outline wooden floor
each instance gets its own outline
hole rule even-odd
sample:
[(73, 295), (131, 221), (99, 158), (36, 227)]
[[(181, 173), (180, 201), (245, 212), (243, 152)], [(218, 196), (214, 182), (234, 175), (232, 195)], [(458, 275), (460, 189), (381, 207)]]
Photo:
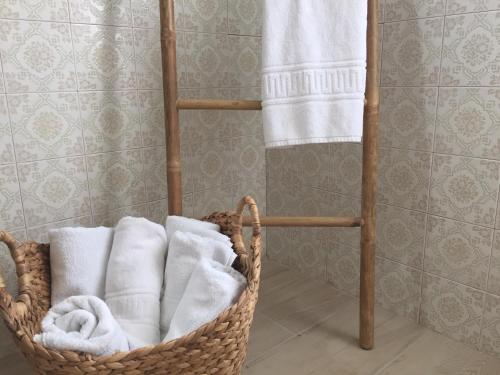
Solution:
[[(303, 276), (266, 261), (263, 268), (263, 279), (258, 307), (256, 312), (246, 368), (243, 375), (331, 375), (500, 375), (500, 360), (477, 352), (463, 345), (428, 330), (380, 308), (376, 309), (376, 349), (368, 352), (357, 348), (357, 300), (341, 294), (330, 286), (318, 281), (309, 280)], [(0, 342), (0, 374), (18, 375), (29, 375), (30, 371), (19, 354), (13, 350), (10, 342)]]

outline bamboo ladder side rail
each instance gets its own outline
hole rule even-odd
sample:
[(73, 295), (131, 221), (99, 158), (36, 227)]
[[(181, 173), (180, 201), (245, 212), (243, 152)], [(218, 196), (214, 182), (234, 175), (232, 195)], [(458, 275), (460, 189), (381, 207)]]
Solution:
[[(367, 78), (366, 83), (363, 133), (362, 199), (362, 217), (261, 217), (261, 225), (271, 227), (361, 227), (360, 302), (359, 321), (359, 344), (362, 349), (371, 350), (374, 344), (375, 256), (375, 206), (377, 187), (377, 179), (379, 103), (378, 84), (378, 0), (368, 0), (367, 51)], [(170, 215), (182, 215), (182, 196), (179, 119), (179, 110), (262, 110), (262, 101), (250, 100), (222, 100), (200, 99), (180, 100), (177, 96), (176, 37), (174, 11), (174, 0), (160, 0), (161, 40), (165, 115), (167, 158), (168, 194), (168, 210)], [(242, 222), (246, 226), (251, 226), (251, 218), (245, 217)]]

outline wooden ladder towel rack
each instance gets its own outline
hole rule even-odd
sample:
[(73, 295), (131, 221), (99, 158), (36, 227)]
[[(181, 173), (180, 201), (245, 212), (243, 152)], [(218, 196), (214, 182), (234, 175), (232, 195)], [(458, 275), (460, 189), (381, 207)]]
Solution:
[[(375, 210), (378, 154), (377, 147), (379, 114), (378, 71), (378, 0), (368, 0), (367, 51), (367, 74), (365, 96), (363, 136), (362, 197), (361, 217), (262, 217), (260, 225), (272, 227), (361, 227), (360, 299), (359, 344), (362, 349), (372, 349), (374, 344), (374, 311), (375, 227)], [(174, 0), (160, 0), (161, 38), (163, 77), (167, 155), (168, 197), (168, 209), (170, 215), (182, 215), (182, 196), (180, 148), (179, 110), (200, 110), (204, 109), (225, 110), (262, 110), (261, 101), (237, 100), (179, 100), (177, 94), (176, 39), (174, 12)], [(243, 220), (245, 225), (250, 226), (252, 221), (248, 217)]]

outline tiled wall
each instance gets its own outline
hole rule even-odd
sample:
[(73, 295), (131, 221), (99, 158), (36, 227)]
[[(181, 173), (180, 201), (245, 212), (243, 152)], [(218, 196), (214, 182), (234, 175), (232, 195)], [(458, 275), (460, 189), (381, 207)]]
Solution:
[[(500, 6), (498, 1), (462, 0), (385, 0), (381, 7), (381, 89), (380, 170), (378, 203), (377, 280), (376, 291), (378, 303), (438, 331), (486, 352), (500, 354), (500, 209), (498, 201), (500, 174)], [(360, 144), (339, 144), (334, 146), (320, 145), (268, 152), (268, 213), (275, 214), (345, 215), (360, 213)], [(268, 231), (268, 253), (270, 257), (320, 278), (326, 277), (335, 287), (357, 295), (359, 279), (359, 229), (327, 230), (277, 229)]]
[[(0, 228), (10, 231), (19, 239), (46, 240), (48, 228), (72, 225), (114, 225), (122, 215), (144, 216), (162, 223), (166, 213), (165, 146), (158, 0), (46, 0), (35, 2), (4, 0), (0, 8)], [(259, 95), (260, 27), (256, 21), (258, 8), (240, 1), (214, 0), (177, 0), (176, 5), (178, 32), (178, 63), (180, 90), (183, 97), (255, 98)], [(233, 209), (241, 196), (251, 192), (265, 212), (265, 157), (259, 113), (206, 111), (183, 112), (181, 117), (184, 195), (184, 214), (200, 216), (216, 210)], [(15, 277), (11, 261), (5, 248), (0, 247), (0, 266), (7, 276), (8, 290), (15, 292)]]

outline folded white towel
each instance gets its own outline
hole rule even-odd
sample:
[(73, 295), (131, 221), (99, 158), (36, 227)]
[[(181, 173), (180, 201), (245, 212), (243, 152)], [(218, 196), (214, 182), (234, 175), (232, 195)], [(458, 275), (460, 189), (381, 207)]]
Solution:
[(223, 242), (203, 237), (190, 233), (186, 233), (179, 231), (175, 231), (170, 241), (169, 252), (165, 269), (165, 288), (161, 303), (161, 316), (160, 325), (162, 334), (165, 334), (168, 330), (172, 319), (181, 299), (185, 292), (189, 280), (193, 271), (201, 258), (207, 258), (218, 262), (226, 266), (230, 266), (235, 261), (236, 256), (231, 247)]
[(167, 237), (169, 242), (175, 232), (177, 231), (193, 233), (200, 236), (210, 238), (221, 241), (228, 244), (228, 245), (232, 246), (231, 240), (226, 236), (220, 232), (220, 226), (212, 223), (184, 217), (176, 216), (168, 216), (166, 222)]
[(361, 142), (362, 132), (366, 67), (367, 0), (265, 0), (263, 20), (263, 56), (262, 79), (263, 117), (266, 147), (277, 147), (311, 143), (338, 142)]
[(51, 301), (53, 306), (69, 297), (77, 295), (86, 295), (104, 298), (105, 280), (107, 266), (113, 238), (113, 229), (102, 227), (96, 228), (65, 228), (53, 229), (49, 231), (51, 274)]
[(116, 352), (128, 351), (129, 347), (126, 336), (112, 315), (105, 302), (94, 296), (73, 296), (52, 307), (42, 322), (42, 333), (34, 336), (34, 341), (49, 348), (60, 350), (79, 351), (96, 355), (110, 355)]
[(105, 299), (113, 315), (127, 335), (131, 349), (153, 344), (160, 343), (160, 331), (159, 327), (160, 313), (160, 297), (163, 280), (167, 242), (164, 227), (142, 218), (125, 217), (121, 219), (115, 229), (115, 234), (109, 261), (106, 280)]
[(200, 259), (197, 264), (190, 278), (183, 296), (172, 319), (168, 333), (162, 341), (165, 342), (178, 338), (191, 332), (214, 319), (221, 313), (236, 302), (246, 286), (246, 280), (244, 276), (230, 267), (208, 259)]

